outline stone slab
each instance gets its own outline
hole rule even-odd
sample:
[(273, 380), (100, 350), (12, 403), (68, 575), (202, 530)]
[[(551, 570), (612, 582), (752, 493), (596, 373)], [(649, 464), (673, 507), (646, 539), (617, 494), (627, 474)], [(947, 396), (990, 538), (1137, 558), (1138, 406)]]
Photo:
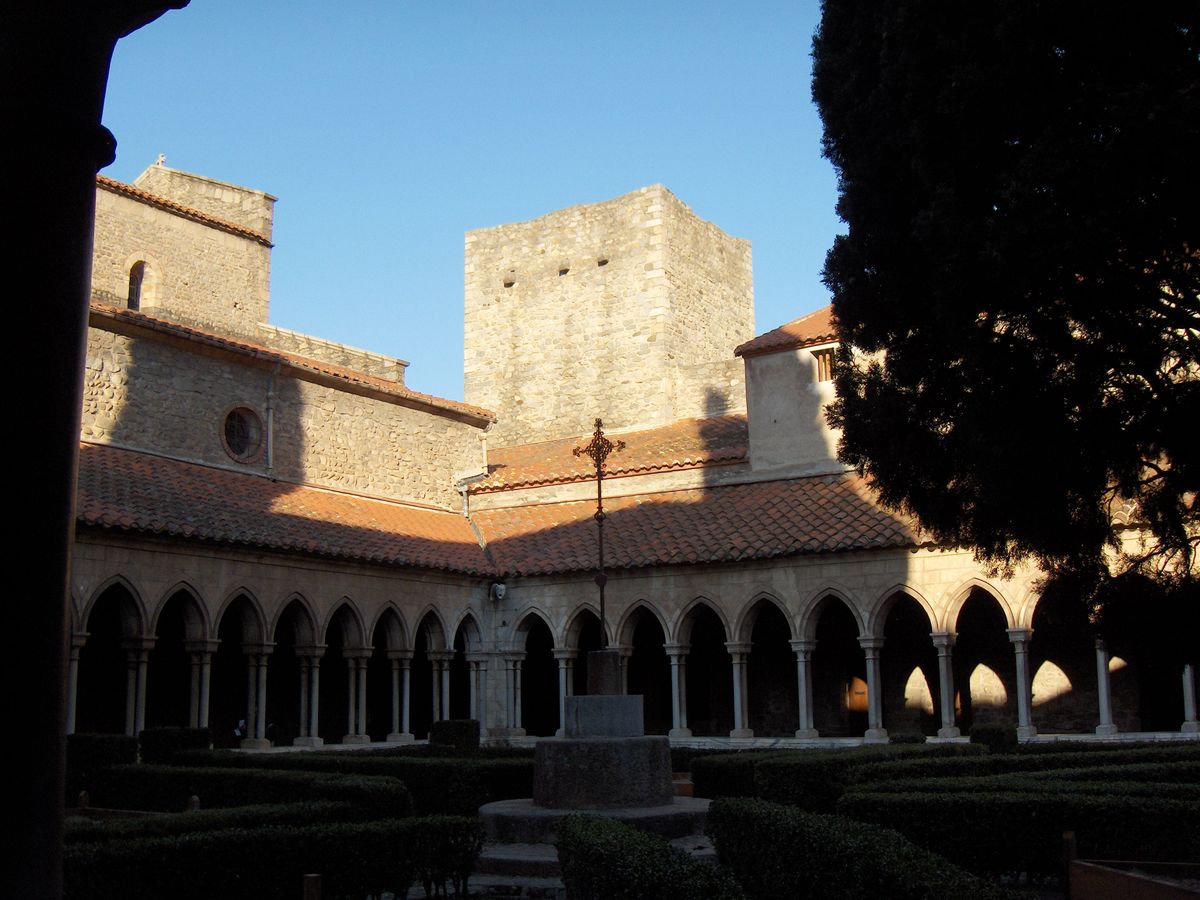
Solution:
[(533, 803), (546, 808), (566, 809), (658, 806), (669, 803), (674, 794), (669, 743), (663, 735), (614, 738), (566, 738), (540, 741), (535, 751)]
[(604, 816), (669, 839), (702, 835), (711, 800), (679, 797), (666, 804), (650, 807), (587, 809), (549, 809), (537, 806), (529, 798), (493, 802), (480, 807), (479, 814), (489, 842), (504, 844), (553, 844), (557, 834), (558, 823), (568, 815), (578, 814)]
[(636, 737), (644, 735), (643, 698), (639, 695), (582, 695), (565, 697), (565, 712), (564, 733), (567, 738), (601, 737)]
[(589, 695), (621, 695), (621, 656), (619, 651), (614, 649), (605, 649), (589, 652), (587, 656), (587, 689)]

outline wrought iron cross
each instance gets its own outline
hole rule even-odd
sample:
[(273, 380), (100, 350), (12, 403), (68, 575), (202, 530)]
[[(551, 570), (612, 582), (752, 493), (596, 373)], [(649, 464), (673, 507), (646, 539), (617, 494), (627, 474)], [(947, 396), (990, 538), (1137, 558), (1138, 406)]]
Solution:
[(601, 630), (601, 649), (606, 649), (608, 645), (606, 626), (605, 587), (607, 579), (604, 569), (604, 537), (603, 526), (605, 517), (602, 499), (602, 483), (605, 473), (605, 463), (609, 455), (625, 448), (624, 441), (611, 442), (603, 433), (602, 420), (596, 417), (594, 425), (595, 429), (591, 441), (582, 447), (573, 448), (572, 452), (577, 457), (586, 455), (592, 459), (596, 468), (597, 507), (594, 517), (598, 527), (598, 569), (594, 579), (599, 589), (600, 620)]

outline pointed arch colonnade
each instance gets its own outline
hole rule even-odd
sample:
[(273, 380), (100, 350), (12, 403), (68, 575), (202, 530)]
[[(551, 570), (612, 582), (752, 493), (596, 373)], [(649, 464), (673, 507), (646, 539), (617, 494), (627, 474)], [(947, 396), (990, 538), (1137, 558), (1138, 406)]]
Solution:
[[(890, 730), (954, 738), (979, 722), (1011, 721), (1024, 737), (1043, 732), (1115, 734), (1119, 731), (1198, 731), (1194, 670), (1163, 672), (1151, 658), (1119, 658), (1091, 637), (1070, 600), (1032, 595), (1016, 602), (995, 584), (972, 577), (933, 600), (909, 584), (898, 584), (865, 598), (833, 584), (811, 590), (803, 597), (756, 589), (739, 602), (702, 596), (621, 598), (618, 590), (608, 638), (622, 654), (625, 689), (643, 695), (646, 730), (676, 737), (763, 737), (887, 739)], [(425, 736), (436, 719), (476, 717), (493, 737), (558, 734), (566, 697), (586, 690), (587, 651), (600, 647), (600, 624), (593, 603), (562, 601), (562, 582), (550, 588), (534, 580), (509, 587), (507, 606), (488, 603), (485, 585), (463, 583), (423, 608), (386, 601), (367, 606), (346, 595), (321, 607), (300, 593), (285, 594), (268, 610), (251, 590), (235, 588), (214, 605), (189, 583), (176, 583), (149, 605), (130, 579), (113, 576), (76, 607), (69, 668), (68, 731), (136, 732), (153, 725), (209, 726), (217, 743), (254, 747), (410, 740)]]

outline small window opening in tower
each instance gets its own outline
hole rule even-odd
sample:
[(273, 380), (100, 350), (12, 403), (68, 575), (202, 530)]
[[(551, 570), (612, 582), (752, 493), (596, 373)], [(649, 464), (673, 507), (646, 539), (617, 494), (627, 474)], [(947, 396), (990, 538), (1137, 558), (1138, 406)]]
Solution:
[(596, 263), (598, 267), (602, 267), (608, 265), (609, 260), (603, 257), (598, 259)]
[(833, 377), (833, 370), (834, 348), (827, 348), (821, 350), (813, 351), (812, 354), (816, 362), (817, 376), (817, 381), (832, 381)]
[(145, 273), (145, 265), (144, 261), (137, 261), (131, 268), (129, 274), (127, 301), (127, 308), (135, 311), (140, 309), (142, 285)]
[(503, 288), (509, 288), (513, 287), (515, 283), (515, 279), (510, 277), (506, 277), (503, 281)]
[(569, 272), (569, 267), (563, 267), (558, 270), (558, 276), (566, 276)]

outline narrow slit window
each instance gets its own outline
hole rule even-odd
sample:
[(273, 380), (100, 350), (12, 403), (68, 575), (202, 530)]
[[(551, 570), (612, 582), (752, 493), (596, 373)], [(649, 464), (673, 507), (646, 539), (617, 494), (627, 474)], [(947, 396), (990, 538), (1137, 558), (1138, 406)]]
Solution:
[(812, 352), (812, 354), (816, 362), (817, 381), (833, 381), (833, 368), (834, 352), (833, 347)]
[(136, 311), (140, 309), (142, 288), (145, 272), (145, 263), (139, 260), (130, 268), (127, 298), (127, 308)]

